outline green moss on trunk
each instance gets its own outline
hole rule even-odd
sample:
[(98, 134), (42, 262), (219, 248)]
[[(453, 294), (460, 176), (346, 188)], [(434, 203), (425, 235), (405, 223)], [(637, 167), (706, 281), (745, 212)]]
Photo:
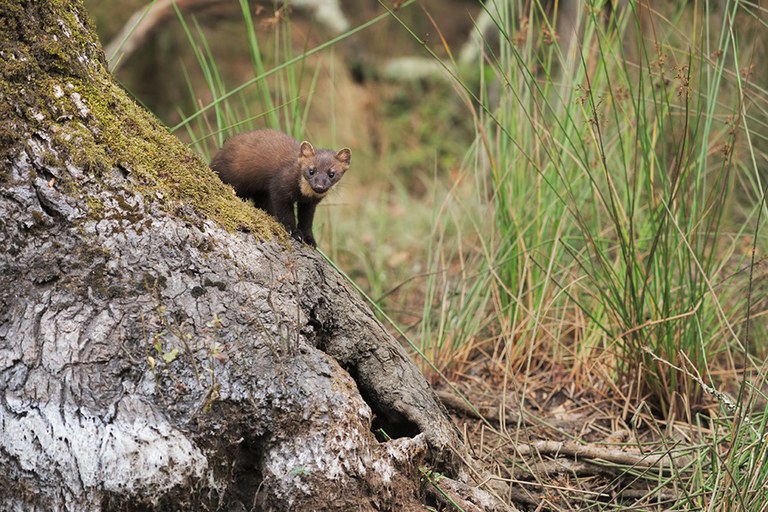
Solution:
[[(277, 231), (277, 224), (268, 216), (241, 201), (223, 184), (200, 158), (194, 154), (152, 116), (132, 100), (113, 80), (108, 71), (100, 45), (81, 1), (55, 1), (47, 2), (0, 0), (0, 120), (0, 159), (7, 163), (0, 168), (0, 182), (9, 179), (7, 162), (16, 161), (25, 151), (30, 159), (51, 170), (59, 179), (56, 186), (65, 191), (84, 191), (84, 187), (103, 187), (108, 173), (116, 169), (127, 174), (129, 186), (149, 200), (158, 202), (169, 211), (176, 211), (185, 204), (230, 230), (245, 229), (267, 236)], [(54, 150), (45, 155), (34, 155), (29, 143), (36, 138), (48, 140)], [(103, 208), (89, 208), (90, 215), (97, 216), (104, 214)], [(74, 174), (65, 171), (70, 165), (84, 172)]]

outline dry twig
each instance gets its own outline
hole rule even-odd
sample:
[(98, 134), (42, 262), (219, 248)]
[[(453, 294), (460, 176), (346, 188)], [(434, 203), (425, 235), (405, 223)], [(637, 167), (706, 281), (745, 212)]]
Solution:
[(596, 460), (600, 460), (610, 463), (639, 468), (681, 469), (689, 464), (689, 457), (685, 456), (674, 457), (668, 452), (657, 454), (640, 454), (591, 445), (586, 445), (568, 441), (557, 441), (545, 440), (517, 446), (516, 449), (519, 456), (526, 457), (535, 454), (553, 456), (566, 456)]

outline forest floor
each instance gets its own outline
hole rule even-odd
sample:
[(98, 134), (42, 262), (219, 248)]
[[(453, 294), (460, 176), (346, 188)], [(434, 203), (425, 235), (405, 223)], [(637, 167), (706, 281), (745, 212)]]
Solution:
[(524, 389), (510, 388), (508, 393), (499, 393), (499, 384), (484, 378), (466, 378), (455, 384), (469, 403), (447, 386), (439, 386), (438, 394), (449, 409), (474, 457), (480, 459), (502, 481), (510, 483), (510, 494), (504, 498), (524, 511), (607, 510), (664, 510), (689, 498), (693, 505), (696, 501), (681, 483), (689, 480), (694, 454), (698, 445), (712, 436), (711, 426), (691, 424), (687, 422), (660, 420), (640, 405), (613, 390), (602, 392), (596, 388), (577, 392), (567, 375), (554, 373), (527, 377)]

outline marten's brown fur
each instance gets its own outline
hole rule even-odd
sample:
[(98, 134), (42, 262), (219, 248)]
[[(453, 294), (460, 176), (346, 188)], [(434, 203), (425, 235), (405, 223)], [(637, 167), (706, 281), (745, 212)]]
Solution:
[[(211, 167), (224, 182), (233, 186), (238, 196), (253, 200), (254, 204), (276, 218), (292, 236), (314, 247), (316, 243), (312, 233), (312, 224), (317, 204), (341, 178), (350, 166), (351, 150), (346, 147), (337, 152), (324, 149), (315, 150), (311, 143), (305, 141), (300, 143), (291, 137), (275, 130), (263, 129), (238, 135), (228, 140), (212, 160)], [(294, 209), (294, 204), (297, 210), (298, 228)]]

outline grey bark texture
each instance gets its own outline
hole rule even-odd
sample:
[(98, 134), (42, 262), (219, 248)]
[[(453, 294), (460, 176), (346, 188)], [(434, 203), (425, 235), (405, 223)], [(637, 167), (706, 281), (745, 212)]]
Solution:
[[(426, 462), (449, 475), (460, 475), (464, 466), (452, 455), (459, 444), (457, 432), (422, 375), (345, 280), (311, 249), (267, 235), (276, 225), (238, 199), (193, 155), (113, 84), (82, 2), (0, 1), (0, 329), (0, 510), (423, 510), (418, 467)], [(380, 425), (394, 440), (377, 439), (373, 431)], [(228, 224), (258, 232), (222, 228)]]

